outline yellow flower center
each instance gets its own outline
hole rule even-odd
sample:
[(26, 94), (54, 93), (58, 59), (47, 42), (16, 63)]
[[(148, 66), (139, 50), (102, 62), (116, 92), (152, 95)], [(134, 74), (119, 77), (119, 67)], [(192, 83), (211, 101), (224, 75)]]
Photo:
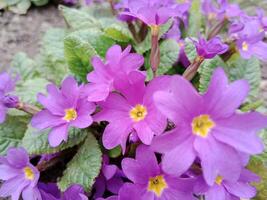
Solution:
[(34, 178), (34, 174), (33, 170), (29, 167), (26, 167), (22, 170), (24, 170), (25, 178), (29, 180), (33, 180)]
[(65, 111), (65, 115), (63, 119), (67, 121), (68, 122), (69, 122), (76, 119), (77, 117), (77, 113), (75, 109), (66, 109)]
[(222, 181), (223, 181), (223, 177), (221, 176), (217, 176), (215, 180), (215, 183), (219, 185), (221, 185)]
[(156, 196), (160, 197), (164, 189), (166, 189), (168, 186), (163, 176), (164, 175), (158, 175), (160, 176), (151, 177), (149, 180), (148, 186), (147, 190), (155, 193), (156, 195)]
[(133, 108), (131, 109), (129, 114), (130, 116), (133, 120), (133, 121), (138, 122), (142, 120), (146, 117), (147, 113), (147, 110), (145, 106), (138, 104)]
[(244, 51), (248, 51), (248, 43), (244, 41), (242, 44), (242, 50)]
[(206, 137), (208, 136), (210, 129), (212, 129), (215, 125), (215, 123), (211, 120), (209, 115), (201, 115), (199, 116), (194, 118), (192, 122), (192, 130), (194, 134), (205, 138)]

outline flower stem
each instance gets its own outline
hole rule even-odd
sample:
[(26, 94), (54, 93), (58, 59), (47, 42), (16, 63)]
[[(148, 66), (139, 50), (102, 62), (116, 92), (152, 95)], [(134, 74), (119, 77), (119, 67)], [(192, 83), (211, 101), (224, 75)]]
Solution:
[(153, 73), (153, 77), (156, 77), (157, 70), (160, 62), (160, 57), (159, 40), (159, 26), (151, 26), (151, 48), (150, 63)]
[(38, 107), (28, 104), (21, 102), (19, 102), (18, 106), (15, 108), (17, 109), (25, 112), (29, 114), (34, 115), (39, 112), (41, 111)]
[(207, 39), (209, 40), (213, 38), (214, 37), (219, 34), (224, 27), (228, 21), (225, 17), (224, 19), (213, 26), (208, 34), (208, 35)]
[(108, 0), (108, 2), (109, 2), (112, 14), (115, 15), (117, 14), (115, 8), (114, 9), (114, 4), (113, 0)]
[(204, 60), (204, 58), (199, 56), (197, 56), (194, 60), (192, 64), (190, 65), (189, 66), (183, 74), (183, 77), (188, 80), (192, 80), (196, 74), (200, 66)]

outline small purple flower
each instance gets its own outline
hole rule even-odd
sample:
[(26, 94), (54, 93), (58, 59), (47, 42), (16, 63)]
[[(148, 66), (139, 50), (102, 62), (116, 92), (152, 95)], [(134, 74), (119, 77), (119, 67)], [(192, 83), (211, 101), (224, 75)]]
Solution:
[(7, 157), (0, 157), (0, 179), (4, 180), (4, 182), (0, 189), (0, 197), (6, 197), (11, 196), (12, 200), (18, 200), (21, 194), (22, 194), (23, 199), (36, 200), (41, 200), (41, 196), (39, 191), (37, 187), (37, 183), (40, 175), (38, 170), (30, 163), (28, 153), (22, 148), (9, 148), (7, 152)]
[(109, 160), (107, 156), (104, 156), (103, 159), (103, 163), (100, 175), (99, 176), (96, 180), (95, 185), (96, 192), (95, 193), (94, 198), (102, 197), (106, 189), (114, 194), (118, 194), (119, 190), (123, 184), (122, 176), (123, 177), (124, 177), (122, 171), (115, 165), (109, 164)]
[(165, 89), (168, 91), (159, 91), (154, 94), (154, 98), (156, 106), (166, 117), (176, 125), (176, 128), (155, 138), (152, 144), (152, 148), (156, 151), (164, 154), (162, 161), (163, 169), (170, 174), (179, 175), (183, 174), (192, 164), (199, 157), (201, 164), (205, 180), (209, 185), (213, 185), (215, 180), (218, 175), (222, 176), (226, 179), (237, 181), (240, 175), (242, 165), (241, 152), (251, 155), (261, 153), (264, 148), (261, 139), (255, 134), (261, 129), (267, 126), (267, 117), (257, 112), (239, 113), (236, 111), (247, 96), (249, 91), (249, 86), (246, 80), (239, 80), (229, 84), (226, 76), (222, 68), (217, 68), (213, 73), (209, 87), (206, 93), (201, 95), (197, 92), (190, 82), (179, 76), (172, 76), (172, 83)]
[[(10, 103), (12, 101), (7, 101), (10, 100), (7, 96), (7, 93), (14, 91), (15, 85), (16, 80), (12, 80), (12, 79), (8, 73), (4, 72), (2, 73), (0, 73), (0, 124), (4, 122), (5, 120), (7, 109), (8, 107), (9, 109)], [(13, 107), (13, 104), (12, 105)]]
[(89, 84), (85, 85), (83, 89), (83, 94), (87, 97), (89, 101), (95, 102), (104, 100), (108, 97), (109, 93), (114, 90), (114, 84), (113, 86), (114, 81), (118, 79), (119, 77), (124, 76), (128, 74), (133, 71), (137, 71), (144, 63), (144, 59), (141, 55), (134, 53), (130, 53), (131, 49), (131, 46), (128, 46), (123, 52), (120, 46), (114, 45), (107, 51), (106, 56), (106, 63), (105, 65), (99, 57), (94, 57), (92, 60), (92, 64), (94, 67), (94, 71), (88, 74), (87, 77)]
[(71, 186), (64, 192), (62, 197), (61, 200), (88, 200), (87, 196), (85, 194), (83, 187), (77, 184), (75, 184)]
[(220, 37), (215, 37), (211, 39), (208, 41), (206, 41), (203, 37), (199, 37), (199, 40), (197, 41), (193, 41), (195, 45), (197, 52), (198, 56), (202, 58), (209, 59), (210, 59), (218, 55), (225, 53), (228, 49), (228, 45), (224, 44), (221, 40)]
[(182, 199), (185, 200), (191, 200), (195, 199), (193, 196), (193, 179), (188, 178), (184, 178), (184, 179), (169, 175), (162, 171), (161, 167), (158, 163), (155, 154), (147, 147), (141, 144), (136, 151), (136, 155), (135, 159), (129, 158), (124, 158), (122, 161), (122, 167), (123, 171), (127, 178), (133, 182), (132, 189), (130, 187), (128, 190), (128, 196), (133, 197), (139, 193), (140, 195), (140, 200), (155, 200), (153, 199), (163, 200), (167, 199), (178, 200)]
[(91, 125), (93, 121), (90, 115), (94, 112), (95, 108), (95, 104), (88, 102), (85, 98), (81, 98), (81, 90), (82, 86), (79, 87), (77, 83), (73, 77), (67, 77), (62, 83), (60, 90), (54, 84), (50, 84), (47, 86), (48, 96), (41, 94), (38, 95), (38, 100), (45, 108), (45, 109), (36, 114), (32, 119), (31, 123), (33, 127), (41, 130), (43, 129), (50, 128), (52, 129), (48, 137), (49, 143), (53, 148), (59, 145), (63, 140), (67, 142), (68, 136), (68, 131), (69, 127), (85, 128)]
[(79, 0), (64, 0), (64, 3), (68, 4), (72, 4), (73, 5), (79, 2), (77, 1)]
[(261, 28), (260, 30), (262, 30), (266, 32), (267, 30), (267, 16), (264, 15), (264, 10), (262, 9), (257, 9), (257, 13), (259, 22), (260, 22)]
[(171, 0), (128, 0), (127, 4), (128, 8), (126, 8), (124, 12), (120, 13), (120, 15), (130, 16), (139, 19), (149, 26), (158, 26), (164, 24), (171, 18), (177, 16), (182, 13), (181, 12), (181, 8), (182, 9), (178, 4)]
[(198, 177), (194, 189), (196, 194), (204, 194), (206, 200), (226, 200), (224, 199), (230, 200), (249, 199), (254, 197), (256, 194), (256, 189), (249, 184), (251, 182), (257, 182), (259, 181), (259, 177), (253, 173), (246, 169), (243, 169), (238, 180), (233, 182), (233, 181), (225, 179), (221, 176), (217, 176), (215, 182), (212, 186), (208, 186), (203, 178), (204, 177)]
[(118, 145), (122, 146), (124, 153), (127, 139), (130, 134), (135, 131), (140, 140), (145, 144), (150, 144), (154, 136), (162, 133), (165, 129), (167, 120), (156, 108), (153, 101), (153, 93), (158, 90), (163, 89), (167, 85), (162, 84), (167, 77), (159, 77), (151, 81), (146, 87), (144, 81), (145, 77), (138, 72), (133, 72), (114, 83), (117, 90), (121, 92), (121, 94), (115, 93), (111, 93), (107, 99), (99, 104), (102, 110), (93, 117), (97, 121), (108, 121), (109, 123), (104, 132), (102, 138), (104, 146), (108, 149), (112, 149)]

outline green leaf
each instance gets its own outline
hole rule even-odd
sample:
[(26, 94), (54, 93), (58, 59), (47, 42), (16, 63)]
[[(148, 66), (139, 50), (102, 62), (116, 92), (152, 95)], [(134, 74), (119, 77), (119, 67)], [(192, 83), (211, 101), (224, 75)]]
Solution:
[(30, 79), (34, 77), (39, 76), (39, 74), (36, 70), (37, 65), (35, 61), (28, 57), (25, 53), (21, 52), (19, 52), (14, 56), (12, 61), (11, 63), (11, 67), (10, 72), (14, 73), (17, 75), (19, 75), (22, 80), (25, 80)]
[(22, 146), (31, 154), (38, 154), (36, 155), (43, 154), (48, 154), (55, 153), (74, 146), (79, 144), (80, 143), (85, 139), (87, 135), (87, 131), (73, 128), (69, 129), (68, 136), (68, 141), (63, 143), (57, 147), (53, 148), (49, 145), (48, 139), (48, 135), (50, 131), (50, 129), (42, 130), (41, 131), (33, 128), (29, 126), (22, 141)]
[(0, 154), (3, 155), (4, 155), (9, 147), (15, 147), (20, 146), (22, 138), (23, 138), (24, 134), (27, 129), (27, 124), (29, 120), (28, 117), (22, 116), (18, 117), (12, 116), (7, 115), (6, 121), (2, 124), (0, 124)]
[(15, 93), (22, 101), (31, 104), (37, 104), (37, 94), (40, 93), (46, 93), (46, 87), (49, 83), (48, 81), (42, 78), (32, 78), (34, 79), (29, 79), (24, 81), (17, 85)]
[(209, 85), (210, 80), (214, 70), (215, 69), (220, 66), (220, 67), (224, 67), (225, 65), (225, 64), (222, 59), (218, 56), (216, 56), (216, 57), (212, 59), (208, 59), (203, 62), (199, 69), (200, 78), (199, 83), (199, 91), (203, 93), (206, 91)]
[(127, 28), (123, 24), (119, 23), (115, 24), (113, 24), (107, 27), (106, 27), (104, 31), (106, 36), (109, 37), (118, 42), (123, 42), (128, 43), (132, 41), (133, 39), (131, 34)]
[(237, 80), (240, 79), (244, 79), (248, 81), (250, 85), (250, 97), (257, 97), (259, 93), (259, 88), (261, 80), (261, 72), (260, 61), (256, 58), (255, 57), (248, 60), (243, 59), (237, 54), (235, 54), (227, 63), (228, 66), (226, 70), (231, 81)]
[(32, 3), (36, 6), (42, 6), (46, 5), (49, 1), (50, 0), (31, 0)]
[(264, 162), (261, 158), (254, 156), (256, 157), (252, 157), (248, 166), (248, 169), (255, 173), (261, 177), (261, 181), (258, 183), (253, 183), (253, 184), (257, 189), (257, 196), (254, 198), (252, 199), (257, 200), (262, 200), (267, 199), (267, 167), (264, 163)]
[(98, 21), (88, 13), (85, 11), (72, 8), (70, 8), (60, 5), (59, 8), (67, 24), (71, 28), (76, 30), (79, 29), (97, 28), (101, 28), (101, 27)]
[(19, 14), (26, 14), (31, 5), (31, 4), (30, 0), (20, 0), (17, 4), (10, 6), (8, 9), (13, 12)]
[(64, 53), (64, 38), (67, 32), (63, 29), (57, 28), (50, 28), (45, 34), (42, 40), (41, 51), (41, 55), (39, 59), (37, 59), (41, 62), (37, 64), (39, 66), (38, 70), (42, 76), (49, 80), (59, 84), (68, 73), (69, 72)]
[(64, 42), (65, 56), (69, 66), (70, 71), (79, 79), (82, 81), (86, 81), (86, 75), (92, 70), (91, 59), (93, 56), (98, 55), (104, 57), (106, 52), (108, 48), (114, 44), (113, 40), (107, 37), (100, 31), (93, 29), (87, 30), (82, 30), (74, 32), (70, 34), (65, 38)]
[[(188, 58), (191, 63), (193, 62), (197, 55), (196, 49), (194, 44), (193, 43), (191, 39), (187, 38), (185, 40), (185, 52)], [(192, 39), (194, 39), (193, 37)]]
[(193, 0), (191, 6), (189, 18), (189, 23), (188, 32), (187, 36), (192, 37), (194, 36), (195, 37), (197, 36), (201, 29), (202, 21), (201, 5), (201, 1), (199, 0)]
[(74, 157), (67, 165), (67, 169), (64, 171), (63, 176), (58, 183), (59, 188), (63, 191), (65, 191), (70, 185), (74, 184), (78, 184), (82, 185), (87, 192), (90, 192), (94, 183), (96, 178), (100, 172), (101, 166), (102, 157), (101, 156), (101, 152), (98, 144), (97, 141), (92, 134), (88, 134), (88, 136), (84, 143), (80, 148), (77, 153)]

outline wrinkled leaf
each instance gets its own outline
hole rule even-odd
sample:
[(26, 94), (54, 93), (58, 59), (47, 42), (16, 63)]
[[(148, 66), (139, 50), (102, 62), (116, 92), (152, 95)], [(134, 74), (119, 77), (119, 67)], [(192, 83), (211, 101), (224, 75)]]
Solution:
[(2, 124), (0, 124), (0, 154), (3, 155), (4, 155), (9, 147), (15, 147), (20, 146), (22, 138), (23, 138), (24, 134), (27, 129), (28, 117), (22, 116), (18, 117), (10, 116), (7, 115), (6, 121)]
[(98, 144), (97, 141), (92, 134), (89, 133), (87, 138), (84, 143), (80, 148), (77, 153), (73, 158), (67, 165), (67, 169), (64, 171), (63, 176), (58, 183), (59, 188), (63, 191), (65, 191), (70, 185), (74, 184), (78, 184), (82, 185), (87, 192), (90, 192), (94, 183), (96, 178), (100, 172), (101, 166), (102, 157), (101, 156), (101, 152)]
[(201, 9), (201, 1), (199, 0), (193, 0), (192, 3), (191, 8), (189, 12), (190, 13), (189, 18), (189, 25), (187, 33), (188, 33), (187, 36), (192, 37), (196, 37), (201, 31), (202, 16)]
[(83, 30), (74, 32), (70, 34), (65, 38), (64, 42), (65, 56), (69, 66), (70, 71), (81, 81), (86, 81), (86, 75), (92, 70), (91, 59), (93, 56), (98, 55), (104, 57), (106, 52), (108, 48), (114, 44), (113, 40), (104, 36), (102, 32), (94, 29), (87, 30)]
[(81, 130), (73, 128), (70, 129), (68, 133), (68, 141), (63, 143), (57, 147), (54, 148), (49, 145), (48, 139), (48, 135), (50, 131), (49, 129), (43, 130), (40, 131), (29, 126), (22, 141), (22, 146), (31, 154), (48, 154), (55, 153), (74, 146), (80, 143), (85, 139), (87, 135), (87, 131), (85, 130)]

